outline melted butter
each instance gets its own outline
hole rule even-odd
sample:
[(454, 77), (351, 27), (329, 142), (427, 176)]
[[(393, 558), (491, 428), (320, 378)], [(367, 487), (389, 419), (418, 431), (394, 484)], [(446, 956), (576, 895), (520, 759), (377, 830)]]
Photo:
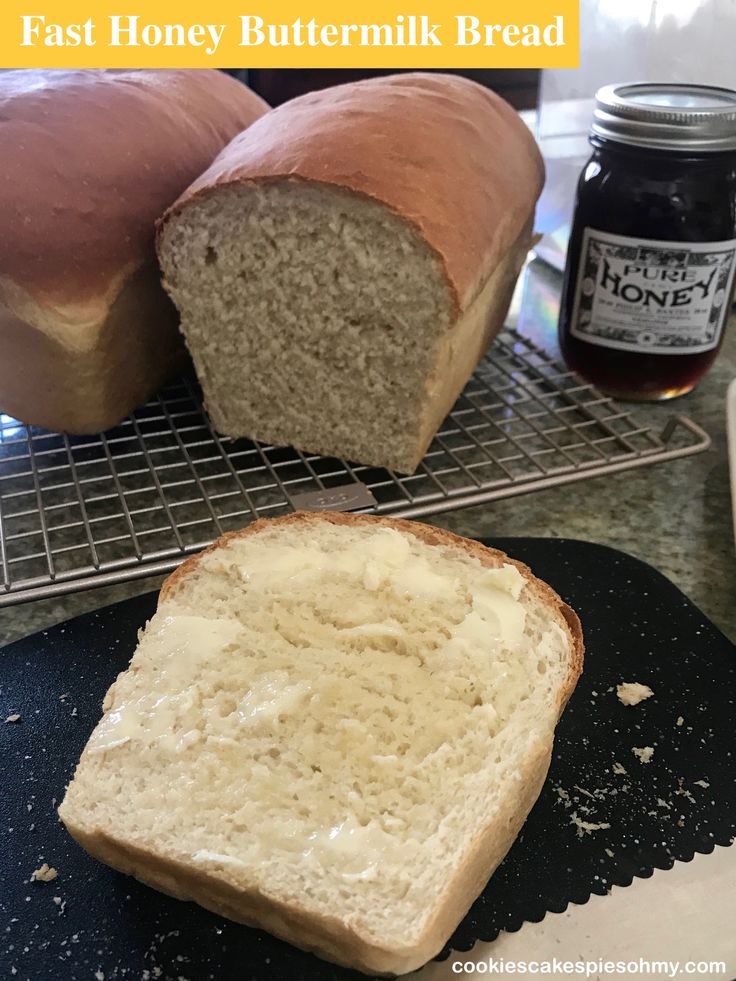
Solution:
[[(201, 738), (201, 694), (197, 682), (203, 667), (237, 639), (243, 629), (238, 622), (190, 616), (155, 616), (143, 638), (135, 658), (154, 660), (158, 666), (152, 691), (139, 698), (117, 704), (118, 694), (93, 734), (89, 747), (90, 752), (106, 751), (134, 742), (157, 745), (170, 752), (182, 752)], [(243, 567), (243, 577), (256, 588), (284, 585), (285, 581), (318, 573), (326, 569), (362, 582), (367, 589), (376, 589), (385, 584), (400, 594), (437, 599), (456, 597), (460, 581), (434, 572), (425, 558), (412, 556), (408, 539), (392, 529), (380, 529), (357, 548), (327, 554), (315, 545), (293, 546), (251, 543), (240, 555), (248, 560)], [(522, 642), (526, 614), (519, 598), (525, 580), (514, 566), (506, 565), (501, 568), (484, 570), (471, 593), (471, 608), (452, 632), (445, 650), (470, 648), (481, 656), (489, 650), (489, 637), (511, 651)], [(276, 671), (260, 676), (236, 707), (242, 724), (272, 723), (300, 708), (313, 690), (307, 681), (289, 684), (288, 673)], [(399, 623), (389, 621), (360, 623), (343, 631), (348, 636), (401, 637), (403, 632)], [(340, 841), (365, 833), (355, 828), (337, 833)], [(393, 656), (383, 653), (388, 666)]]
[(325, 569), (331, 557), (317, 549), (304, 546), (295, 547), (271, 544), (267, 546), (254, 544), (247, 550), (252, 559), (247, 563), (239, 563), (239, 571), (242, 578), (256, 586), (312, 575)]
[(192, 859), (196, 862), (209, 862), (224, 865), (243, 867), (247, 867), (246, 863), (242, 860), (224, 853), (216, 852), (204, 849), (200, 849), (192, 855)]
[(344, 628), (339, 632), (344, 636), (377, 636), (400, 637), (404, 636), (405, 632), (403, 627), (395, 621), (389, 620), (382, 622), (369, 622), (348, 628)]
[(461, 640), (473, 647), (483, 647), (487, 645), (489, 638), (489, 632), (497, 636), (499, 632), (499, 624), (492, 611), (487, 611), (488, 615), (483, 618), (476, 610), (471, 610), (464, 618), (452, 631), (450, 640)]
[[(133, 740), (145, 743), (159, 742), (162, 747), (174, 751), (181, 751), (198, 740), (192, 736), (199, 717), (199, 694), (195, 685), (181, 693), (157, 697), (153, 694), (148, 694), (138, 699), (121, 705), (103, 718), (90, 739), (89, 750), (95, 752), (108, 750)], [(179, 730), (181, 734), (175, 736), (175, 730)]]
[(150, 623), (139, 650), (145, 650), (150, 658), (160, 665), (156, 685), (169, 691), (182, 687), (191, 681), (203, 664), (219, 655), (230, 644), (235, 642), (242, 631), (241, 625), (235, 620), (210, 619), (186, 615), (155, 617)]
[(312, 691), (312, 686), (304, 680), (292, 685), (288, 684), (288, 674), (284, 671), (273, 671), (262, 675), (253, 685), (248, 693), (240, 702), (237, 710), (241, 722), (246, 724), (256, 721), (276, 722), (279, 716), (293, 713), (306, 699)]
[(202, 738), (198, 728), (201, 695), (196, 680), (207, 660), (219, 656), (226, 647), (235, 641), (242, 628), (237, 622), (181, 615), (153, 618), (136, 654), (137, 660), (152, 659), (158, 666), (151, 691), (137, 698), (118, 702), (119, 694), (114, 690), (112, 704), (92, 734), (88, 748), (89, 752), (103, 752), (134, 742), (141, 744), (157, 743), (161, 748), (173, 752), (181, 752)]
[(487, 650), (489, 638), (494, 638), (504, 649), (515, 651), (523, 642), (526, 619), (526, 611), (520, 599), (525, 580), (515, 567), (507, 564), (500, 569), (487, 570), (482, 577), (479, 584), (471, 590), (471, 609), (464, 618), (452, 631), (447, 647), (448, 651), (457, 646), (458, 642), (467, 649)]
[(508, 563), (499, 568), (486, 570), (481, 577), (480, 583), (482, 587), (500, 590), (511, 595), (514, 600), (518, 600), (525, 583), (525, 579), (516, 567)]
[(526, 613), (523, 605), (509, 594), (493, 588), (488, 589), (480, 588), (472, 592), (472, 613), (468, 615), (476, 618), (485, 626), (486, 634), (490, 633), (501, 641), (504, 647), (510, 650), (516, 650), (523, 641)]
[(376, 869), (382, 858), (386, 857), (399, 846), (398, 842), (376, 825), (372, 824), (364, 826), (357, 822), (353, 814), (340, 823), (311, 832), (307, 837), (307, 844), (301, 853), (306, 857), (313, 856), (322, 864), (342, 874), (347, 878), (368, 879), (375, 877)]
[[(382, 529), (369, 537), (364, 543), (354, 549), (329, 552), (323, 551), (316, 543), (303, 545), (278, 545), (245, 539), (242, 544), (234, 544), (243, 554), (238, 562), (242, 578), (256, 586), (275, 584), (291, 579), (308, 578), (326, 570), (358, 579), (364, 578), (366, 568), (371, 562), (382, 572), (402, 565), (409, 556), (410, 546), (403, 536), (391, 529)], [(223, 561), (213, 557), (212, 563)]]
[[(352, 548), (325, 552), (316, 542), (297, 545), (280, 545), (249, 538), (230, 546), (238, 552), (238, 565), (242, 578), (256, 589), (282, 588), (290, 581), (308, 580), (325, 572), (360, 582), (367, 591), (376, 591), (386, 583), (395, 593), (433, 599), (450, 599), (457, 595), (459, 582), (457, 578), (437, 573), (425, 558), (412, 555), (410, 543), (404, 535), (391, 528), (382, 528)], [(497, 635), (506, 635), (506, 625), (514, 618), (510, 607), (499, 598), (505, 594), (514, 601), (518, 600), (525, 581), (515, 566), (507, 564), (498, 569), (487, 569), (482, 572), (477, 591), (479, 615), (491, 623), (498, 621)], [(225, 567), (225, 560), (215, 555), (209, 561), (211, 568)], [(499, 608), (495, 621), (489, 610), (494, 604)]]
[(384, 571), (378, 562), (369, 559), (364, 570), (363, 584), (365, 589), (372, 591), (379, 589), (384, 577)]
[(376, 825), (361, 826), (352, 815), (339, 823), (312, 831), (302, 820), (280, 816), (259, 830), (257, 838), (248, 847), (248, 861), (225, 853), (203, 849), (198, 850), (192, 854), (193, 861), (229, 866), (244, 866), (260, 859), (273, 857), (274, 850), (297, 857), (310, 859), (351, 881), (372, 880), (377, 876), (382, 858), (388, 855), (397, 858), (402, 845)]
[(382, 565), (392, 567), (405, 565), (410, 556), (410, 543), (403, 535), (391, 528), (385, 528), (376, 532), (368, 538), (362, 551), (370, 558)]
[(398, 592), (416, 596), (421, 596), (440, 599), (449, 598), (455, 595), (458, 583), (455, 578), (440, 575), (432, 570), (426, 560), (420, 559), (411, 559), (401, 566), (390, 578), (392, 587)]

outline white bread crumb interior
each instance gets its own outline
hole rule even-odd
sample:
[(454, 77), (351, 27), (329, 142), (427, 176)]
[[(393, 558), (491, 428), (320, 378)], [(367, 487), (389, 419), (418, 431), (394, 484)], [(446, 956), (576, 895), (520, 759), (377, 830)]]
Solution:
[(653, 690), (648, 686), (644, 684), (635, 682), (617, 684), (617, 698), (625, 705), (630, 706), (634, 706), (654, 695)]
[[(438, 951), (487, 878), (509, 846), (537, 793), (546, 772), (555, 724), (580, 669), (576, 641), (555, 594), (497, 553), (437, 531), (444, 544), (432, 544), (403, 529), (408, 523), (301, 516), (307, 520), (264, 522), (256, 533), (230, 537), (172, 577), (127, 669), (113, 685), (59, 813), (71, 831), (93, 853), (154, 885), (273, 931), (332, 960), (369, 970), (398, 973), (418, 966)], [(212, 898), (213, 881), (250, 897), (240, 910)], [(165, 878), (136, 865), (130, 854), (146, 854), (167, 868)], [(479, 868), (461, 873), (482, 834), (488, 839)], [(186, 888), (171, 878), (173, 868), (188, 869)]]

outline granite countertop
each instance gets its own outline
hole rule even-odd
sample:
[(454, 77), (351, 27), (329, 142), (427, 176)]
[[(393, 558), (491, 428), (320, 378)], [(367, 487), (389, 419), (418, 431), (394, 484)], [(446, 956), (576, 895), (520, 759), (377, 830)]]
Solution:
[[(736, 641), (736, 554), (732, 524), (725, 423), (725, 388), (736, 374), (736, 315), (731, 320), (722, 351), (711, 372), (694, 392), (674, 402), (633, 407), (638, 418), (660, 430), (673, 413), (688, 414), (712, 436), (711, 449), (687, 458), (597, 478), (435, 516), (428, 521), (468, 536), (540, 536), (577, 538), (613, 546), (649, 562), (675, 582), (727, 636)], [(6, 608), (0, 611), (0, 637), (6, 643), (81, 613), (133, 595), (158, 589), (163, 577), (154, 577), (134, 582)], [(548, 349), (555, 351), (555, 308), (561, 285), (560, 275), (537, 261), (531, 264), (518, 328)]]

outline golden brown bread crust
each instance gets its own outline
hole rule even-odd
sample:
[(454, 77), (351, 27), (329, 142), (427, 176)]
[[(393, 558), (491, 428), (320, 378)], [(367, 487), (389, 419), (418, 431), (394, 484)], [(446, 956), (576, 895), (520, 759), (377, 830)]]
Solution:
[(2, 287), (0, 294), (0, 406), (4, 412), (27, 423), (73, 434), (94, 433), (110, 428), (122, 420), (132, 409), (142, 404), (164, 383), (182, 370), (186, 362), (186, 353), (178, 329), (178, 318), (174, 307), (160, 287), (158, 266), (151, 263), (136, 272), (122, 287), (95, 336), (91, 346), (73, 347), (64, 342), (63, 333), (53, 335), (30, 327), (27, 321), (2, 304)]
[(64, 813), (62, 819), (69, 832), (87, 852), (113, 868), (179, 900), (190, 900), (215, 913), (245, 925), (264, 929), (290, 943), (332, 962), (357, 969), (372, 975), (392, 976), (413, 970), (431, 958), (438, 948), (417, 955), (416, 947), (409, 948), (405, 954), (381, 945), (380, 940), (364, 937), (353, 929), (338, 915), (330, 916), (313, 912), (260, 893), (255, 889), (244, 890), (234, 875), (225, 867), (213, 875), (204, 870), (193, 870), (189, 855), (162, 858), (143, 844), (134, 846), (97, 827), (94, 831), (75, 825), (71, 816)]
[(233, 79), (215, 70), (20, 70), (0, 73), (0, 156), (3, 170), (0, 197), (3, 226), (0, 246), (0, 410), (25, 422), (67, 432), (90, 433), (114, 425), (149, 397), (184, 361), (174, 308), (161, 288), (154, 247), (155, 222), (165, 209), (210, 162), (227, 141), (269, 108), (258, 96)]
[(493, 829), (481, 829), (464, 860), (453, 872), (446, 889), (444, 902), (418, 942), (407, 944), (405, 951), (386, 946), (380, 937), (367, 936), (355, 930), (338, 915), (319, 914), (261, 893), (254, 888), (244, 889), (237, 876), (225, 867), (212, 874), (192, 867), (190, 855), (162, 857), (142, 842), (135, 846), (100, 828), (90, 829), (74, 824), (73, 816), (63, 813), (62, 819), (69, 832), (87, 852), (113, 868), (179, 900), (191, 901), (233, 921), (265, 930), (328, 961), (375, 975), (390, 976), (407, 973), (420, 967), (437, 954), (511, 846), (541, 790), (549, 766), (551, 746), (539, 745), (536, 755), (529, 760), (517, 799), (506, 798), (494, 821)]
[(132, 269), (154, 258), (154, 224), (161, 214), (210, 163), (228, 141), (269, 109), (266, 103), (238, 81), (215, 70), (145, 70), (83, 69), (75, 70), (14, 70), (0, 73), (0, 156), (3, 168), (0, 195), (3, 233), (0, 237), (0, 276), (7, 277), (40, 301), (61, 305), (106, 297)]
[[(516, 838), (544, 783), (550, 760), (553, 735), (541, 736), (524, 764), (516, 795), (505, 797), (490, 826), (480, 828), (459, 866), (450, 871), (443, 899), (418, 940), (407, 943), (405, 950), (386, 946), (382, 938), (357, 930), (338, 915), (320, 914), (242, 885), (236, 872), (228, 868), (193, 870), (189, 854), (161, 856), (142, 839), (135, 847), (101, 827), (89, 827), (61, 808), (61, 817), (70, 832), (88, 852), (113, 867), (181, 900), (191, 900), (230, 919), (262, 928), (325, 959), (375, 975), (395, 975), (414, 970), (436, 955), (475, 899)], [(316, 512), (297, 512), (281, 518), (260, 520), (240, 531), (225, 534), (205, 550), (185, 561), (163, 584), (159, 600), (171, 599), (181, 581), (196, 571), (203, 556), (235, 539), (251, 536), (274, 524), (289, 525), (324, 522), (340, 525), (375, 524), (411, 534), (430, 545), (460, 548), (491, 568), (507, 562), (517, 567), (537, 596), (549, 606), (550, 614), (570, 636), (572, 652), (568, 678), (560, 693), (557, 712), (561, 713), (582, 669), (583, 643), (581, 626), (577, 616), (547, 584), (535, 578), (526, 566), (497, 551), (439, 528), (405, 520), (362, 515)]]
[(400, 471), (415, 472), (429, 448), (432, 440), (463, 390), (469, 377), (504, 325), (519, 273), (533, 242), (532, 229), (533, 215), (529, 220), (474, 300), (443, 338), (435, 362), (435, 369), (427, 384), (427, 395), (422, 411), (421, 437), (416, 448), (416, 455), (409, 465), (388, 467)]
[(159, 227), (199, 195), (212, 193), (224, 185), (241, 182), (295, 179), (332, 184), (380, 202), (417, 228), (444, 268), (458, 312), (466, 308), (530, 218), (543, 183), (543, 163), (534, 139), (515, 111), (498, 96), (468, 79), (444, 74), (410, 73), (362, 81), (304, 95), (272, 111), (229, 145), (167, 212)]

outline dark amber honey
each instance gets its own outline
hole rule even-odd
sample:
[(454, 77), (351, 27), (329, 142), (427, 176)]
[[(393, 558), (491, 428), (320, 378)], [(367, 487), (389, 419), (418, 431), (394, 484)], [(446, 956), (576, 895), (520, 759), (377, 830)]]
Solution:
[[(560, 346), (569, 366), (610, 395), (639, 400), (667, 399), (688, 392), (701, 380), (716, 358), (723, 337), (721, 328), (710, 349), (690, 352), (684, 344), (668, 353), (647, 351), (646, 317), (654, 313), (661, 323), (678, 323), (691, 296), (706, 296), (712, 275), (708, 265), (690, 269), (677, 258), (704, 246), (690, 243), (715, 243), (714, 248), (734, 250), (736, 235), (736, 152), (678, 152), (627, 145), (593, 136), (593, 153), (581, 175), (568, 252), (559, 326)], [(602, 247), (624, 251), (630, 243), (633, 254), (654, 239), (664, 257), (656, 258), (654, 267), (635, 267), (636, 259), (620, 269), (636, 268), (635, 282), (619, 282), (606, 265), (605, 254), (589, 275), (590, 249), (586, 239), (597, 231), (623, 244)], [(581, 297), (602, 289), (601, 283), (608, 289), (607, 302), (621, 322), (623, 308), (630, 300), (632, 317), (627, 336), (628, 350), (616, 340), (616, 328), (608, 324), (592, 342), (574, 333), (571, 327), (580, 321)], [(733, 270), (727, 279), (724, 271), (717, 300), (709, 297), (708, 302), (719, 304), (719, 324), (724, 323), (733, 297)], [(583, 330), (596, 331), (596, 298), (586, 310)], [(672, 269), (667, 266), (668, 243), (672, 243)], [(642, 350), (632, 350), (632, 340), (642, 340)]]

